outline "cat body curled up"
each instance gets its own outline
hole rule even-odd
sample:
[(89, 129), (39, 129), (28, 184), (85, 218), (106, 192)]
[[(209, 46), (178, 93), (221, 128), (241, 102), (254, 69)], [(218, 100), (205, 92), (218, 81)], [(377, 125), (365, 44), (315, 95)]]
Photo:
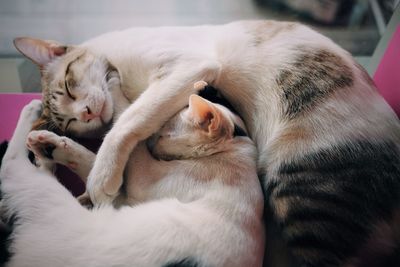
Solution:
[[(396, 115), (378, 93), (371, 79), (349, 54), (327, 38), (300, 24), (269, 21), (245, 21), (216, 26), (144, 28), (135, 28), (105, 34), (77, 46), (64, 46), (51, 42), (27, 38), (15, 40), (16, 48), (41, 66), (46, 109), (39, 123), (50, 123), (55, 127), (72, 134), (93, 133), (114, 120), (113, 128), (106, 135), (88, 179), (88, 191), (93, 202), (97, 204), (113, 202), (122, 183), (122, 174), (130, 153), (137, 144), (157, 131), (168, 119), (185, 106), (189, 95), (197, 92), (192, 85), (195, 81), (204, 80), (217, 89), (235, 108), (243, 119), (258, 150), (258, 169), (266, 194), (266, 203), (271, 206), (275, 219), (282, 227), (282, 233), (298, 262), (298, 266), (342, 266), (356, 259), (364, 244), (369, 243), (381, 224), (389, 220), (400, 201), (400, 125)], [(105, 167), (104, 162), (111, 163)]]
[[(55, 159), (60, 155), (83, 156), (78, 164), (92, 163), (95, 156), (92, 152), (81, 153), (73, 141), (46, 131), (35, 131), (28, 134), (41, 109), (40, 101), (35, 100), (23, 109), (18, 125), (2, 163), (1, 178), (4, 205), (10, 214), (17, 218), (13, 228), (10, 260), (6, 266), (30, 267), (61, 266), (190, 266), (194, 267), (209, 266), (261, 266), (263, 257), (263, 197), (255, 166), (256, 149), (251, 140), (244, 136), (234, 136), (235, 125), (242, 125), (240, 119), (221, 106), (212, 104), (195, 95), (190, 100), (189, 107), (178, 113), (146, 144), (142, 143), (137, 146), (129, 161), (127, 172), (126, 194), (120, 202), (134, 206), (122, 206), (117, 210), (111, 207), (104, 207), (87, 210), (62, 186), (50, 172), (36, 167), (29, 162), (25, 145), (27, 139), (30, 147), (53, 143), (57, 145), (52, 153)], [(169, 161), (153, 159), (147, 147), (160, 159), (167, 157)], [(176, 146), (181, 147), (176, 154)], [(197, 143), (196, 147), (187, 145)]]

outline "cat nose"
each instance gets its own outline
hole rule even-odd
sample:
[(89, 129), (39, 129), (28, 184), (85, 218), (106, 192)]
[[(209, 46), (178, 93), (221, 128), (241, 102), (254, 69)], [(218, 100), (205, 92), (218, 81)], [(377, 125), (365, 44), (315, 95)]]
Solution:
[(96, 113), (92, 112), (92, 111), (87, 105), (82, 112), (81, 115), (81, 120), (85, 122), (89, 122), (91, 120), (95, 118), (100, 117), (101, 113)]

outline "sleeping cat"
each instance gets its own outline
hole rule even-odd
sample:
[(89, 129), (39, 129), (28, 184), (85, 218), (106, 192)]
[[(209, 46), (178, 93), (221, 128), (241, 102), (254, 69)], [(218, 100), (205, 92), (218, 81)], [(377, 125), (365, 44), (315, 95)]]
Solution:
[[(4, 157), (1, 172), (2, 190), (7, 211), (17, 217), (13, 232), (11, 247), (12, 256), (7, 266), (136, 266), (140, 267), (165, 266), (219, 266), (234, 267), (261, 266), (263, 255), (263, 228), (262, 224), (263, 198), (256, 171), (256, 149), (251, 140), (244, 136), (234, 136), (235, 125), (242, 125), (240, 119), (221, 106), (213, 104), (195, 95), (190, 98), (189, 107), (178, 113), (146, 144), (141, 142), (134, 150), (127, 171), (127, 203), (136, 204), (132, 207), (123, 206), (118, 210), (106, 206), (90, 211), (82, 207), (66, 189), (47, 171), (37, 168), (30, 163), (25, 143), (29, 132), (41, 109), (41, 101), (34, 100), (23, 109), (15, 132)], [(51, 132), (41, 131), (30, 133), (30, 146), (46, 140), (51, 143)], [(52, 152), (56, 158), (59, 149), (65, 156), (65, 149), (78, 145), (65, 138), (53, 143), (63, 143)], [(154, 159), (147, 150), (147, 145), (158, 158)]]
[[(153, 157), (164, 159), (176, 159), (182, 153), (188, 154), (187, 150), (192, 149), (192, 154), (197, 153), (195, 157), (205, 154), (204, 148), (210, 151), (206, 153), (214, 154), (218, 148), (219, 137), (212, 144), (209, 140), (208, 136), (195, 135), (194, 133), (204, 134), (198, 129), (189, 129), (186, 136), (180, 142), (175, 142), (173, 147), (169, 147), (167, 152), (173, 149), (176, 151), (171, 157), (167, 153), (161, 154), (156, 150), (152, 150), (152, 156), (147, 153), (146, 144), (150, 148), (154, 142), (164, 131), (167, 136), (171, 135), (166, 128), (174, 122), (169, 122), (159, 133), (153, 136), (146, 142), (141, 143), (139, 147), (134, 150), (125, 168), (124, 183), (120, 189), (119, 195), (114, 202), (114, 206), (127, 205), (135, 205), (139, 199), (147, 201), (138, 197), (146, 195), (144, 185), (148, 183), (148, 169), (158, 165), (166, 167), (161, 171), (165, 172), (168, 166), (163, 163), (154, 164), (150, 158)], [(53, 132), (46, 130), (34, 130), (29, 133), (27, 140), (28, 149), (34, 153), (35, 157), (35, 164), (44, 169), (54, 173), (55, 164), (64, 165), (74, 172), (86, 183), (88, 175), (92, 167), (96, 157), (95, 153), (73, 140), (65, 136), (60, 136)], [(201, 97), (193, 95), (189, 107), (197, 107), (198, 116), (203, 107), (203, 112), (214, 111), (209, 108), (216, 105), (234, 122), (233, 133), (234, 136), (247, 136), (247, 133), (243, 130), (245, 127), (242, 121), (228, 109), (224, 106), (216, 104), (212, 104)], [(215, 89), (209, 87), (202, 81), (194, 83), (194, 87), (204, 90), (200, 94), (214, 100), (213, 103), (225, 101), (216, 95)], [(77, 198), (84, 204), (90, 204), (87, 193)], [(201, 141), (206, 144), (210, 148), (205, 148)], [(147, 161), (152, 162), (150, 167)], [(195, 143), (190, 142), (191, 138)]]
[(398, 118), (378, 93), (373, 83), (364, 70), (354, 61), (350, 55), (327, 38), (300, 24), (268, 21), (244, 21), (217, 26), (136, 28), (108, 33), (76, 46), (64, 46), (53, 42), (27, 38), (15, 39), (15, 45), (20, 51), (39, 65), (42, 70), (42, 82), (44, 97), (44, 113), (38, 124), (51, 124), (68, 133), (80, 135), (105, 129), (113, 121), (113, 127), (106, 135), (88, 179), (88, 191), (95, 204), (112, 202), (122, 182), (122, 172), (131, 152), (137, 144), (157, 131), (168, 119), (185, 106), (189, 95), (196, 92), (191, 85), (194, 81), (204, 80), (214, 87), (232, 104), (242, 117), (258, 149), (258, 169), (266, 194), (266, 206), (270, 205), (289, 247), (299, 262), (296, 266), (342, 266), (355, 258), (379, 231), (377, 227), (389, 219), (400, 200), (400, 159), (399, 155), (400, 129)]

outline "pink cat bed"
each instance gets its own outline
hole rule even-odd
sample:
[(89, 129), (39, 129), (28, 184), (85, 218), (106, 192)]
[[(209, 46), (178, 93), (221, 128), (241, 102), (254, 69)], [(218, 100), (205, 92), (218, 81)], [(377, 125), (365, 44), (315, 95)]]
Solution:
[(32, 93), (19, 94), (0, 94), (0, 109), (2, 116), (0, 123), (0, 143), (4, 140), (10, 140), (17, 123), (21, 109), (33, 99), (41, 99), (41, 95), (37, 93), (38, 94)]

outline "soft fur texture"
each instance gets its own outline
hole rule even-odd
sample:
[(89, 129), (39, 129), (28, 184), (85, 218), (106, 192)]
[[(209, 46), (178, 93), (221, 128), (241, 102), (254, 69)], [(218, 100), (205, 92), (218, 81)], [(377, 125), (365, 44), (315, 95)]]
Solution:
[[(151, 145), (160, 157), (167, 155), (169, 159), (178, 157), (182, 160), (160, 161), (151, 157), (144, 143), (138, 146), (130, 159), (125, 196), (134, 207), (122, 207), (118, 210), (108, 206), (101, 207), (90, 211), (81, 206), (50, 172), (37, 168), (30, 163), (25, 143), (26, 138), (31, 146), (41, 142), (52, 143), (51, 138), (60, 138), (53, 142), (61, 147), (54, 148), (55, 158), (61, 149), (68, 149), (69, 145), (78, 146), (71, 141), (46, 131), (29, 132), (41, 110), (41, 101), (34, 100), (23, 109), (17, 127), (3, 161), (0, 175), (5, 206), (9, 215), (14, 214), (17, 219), (12, 235), (11, 258), (6, 266), (78, 266), (198, 266), (242, 266), (261, 266), (263, 255), (263, 228), (262, 224), (263, 196), (256, 172), (255, 158), (256, 152), (254, 145), (248, 137), (234, 137), (234, 124), (241, 121), (223, 107), (211, 104), (197, 96), (192, 96), (189, 107), (175, 116), (159, 133)], [(178, 156), (171, 150), (177, 140), (198, 141), (200, 150), (193, 154), (193, 146), (181, 149)], [(211, 151), (201, 149), (212, 140), (216, 142)]]
[[(159, 130), (164, 123), (185, 106), (189, 95), (198, 91), (191, 86), (195, 81), (204, 80), (218, 89), (230, 102), (242, 117), (258, 149), (258, 168), (267, 195), (266, 200), (271, 207), (276, 220), (282, 227), (284, 236), (301, 266), (340, 266), (357, 256), (373, 235), (377, 226), (390, 217), (400, 198), (399, 121), (393, 111), (376, 91), (373, 83), (364, 70), (354, 61), (350, 55), (327, 38), (300, 24), (268, 21), (244, 21), (219, 26), (136, 28), (105, 34), (74, 47), (65, 47), (49, 42), (25, 38), (16, 40), (17, 47), (41, 66), (46, 107), (56, 106), (60, 114), (59, 127), (67, 132), (81, 134), (107, 123), (111, 116), (115, 123), (105, 138), (88, 179), (88, 191), (96, 205), (111, 202), (118, 188), (114, 182), (120, 180), (129, 155), (137, 144)], [(86, 92), (98, 92), (106, 102), (92, 101)], [(104, 107), (105, 112), (89, 120), (87, 115)], [(107, 71), (110, 67), (114, 82), (108, 86)], [(113, 113), (110, 117), (109, 103), (113, 103)], [(118, 84), (115, 69), (120, 77)], [(60, 96), (50, 93), (60, 91)]]

